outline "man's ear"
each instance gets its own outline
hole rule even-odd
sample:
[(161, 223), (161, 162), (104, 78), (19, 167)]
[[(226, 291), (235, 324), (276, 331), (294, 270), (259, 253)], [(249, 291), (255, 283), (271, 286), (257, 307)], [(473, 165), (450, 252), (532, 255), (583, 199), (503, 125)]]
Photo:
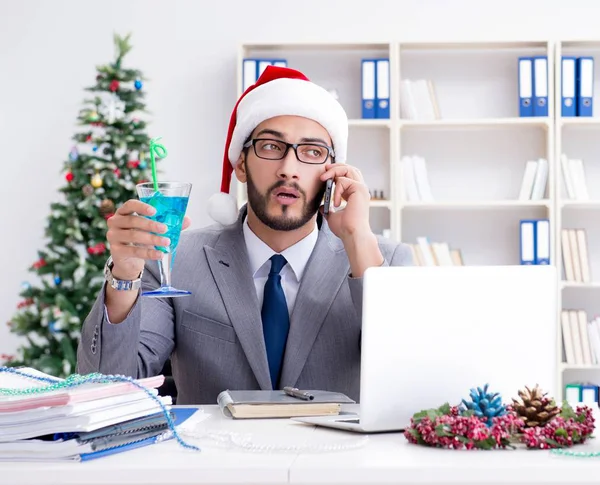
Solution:
[(235, 174), (238, 181), (242, 183), (246, 183), (247, 179), (246, 173), (245, 156), (244, 152), (242, 152), (239, 157), (234, 168)]

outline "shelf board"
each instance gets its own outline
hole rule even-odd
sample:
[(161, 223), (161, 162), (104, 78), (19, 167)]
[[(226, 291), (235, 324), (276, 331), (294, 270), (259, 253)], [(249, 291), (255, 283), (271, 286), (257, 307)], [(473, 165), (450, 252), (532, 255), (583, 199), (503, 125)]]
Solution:
[(347, 124), (351, 127), (390, 127), (392, 122), (388, 119), (349, 119)]
[(391, 208), (393, 203), (389, 200), (379, 200), (375, 199), (370, 201), (370, 207), (376, 207)]
[(519, 50), (524, 49), (547, 49), (549, 44), (545, 41), (474, 41), (438, 42), (434, 41), (428, 42), (408, 42), (400, 42), (400, 51), (421, 50), (503, 50), (507, 49), (510, 50), (515, 49)]
[(581, 116), (583, 117), (575, 116), (571, 116), (566, 118), (559, 118), (558, 123), (563, 126), (600, 126), (600, 116)]
[(241, 46), (247, 51), (258, 50), (299, 50), (303, 51), (312, 50), (338, 50), (355, 51), (376, 50), (389, 49), (392, 43), (388, 42), (365, 42), (365, 43), (334, 41), (329, 42), (325, 41), (303, 41), (299, 42), (267, 42), (245, 43)]
[(550, 123), (549, 117), (507, 117), (505, 118), (482, 118), (462, 119), (458, 118), (452, 119), (418, 120), (401, 119), (399, 122), (401, 128), (486, 128), (520, 126), (527, 126), (548, 128)]
[(565, 200), (560, 203), (561, 208), (584, 209), (600, 209), (600, 200)]
[(508, 200), (492, 200), (484, 201), (445, 201), (423, 202), (404, 202), (401, 208), (412, 209), (439, 210), (450, 209), (482, 209), (505, 208), (514, 208), (549, 207), (550, 203), (548, 200), (532, 201)]
[(600, 282), (591, 282), (587, 283), (579, 282), (565, 281), (561, 281), (561, 288), (566, 289), (564, 288), (583, 289), (600, 289)]
[(600, 371), (600, 365), (575, 364), (573, 364), (561, 363), (560, 366), (563, 371), (566, 370), (596, 370)]

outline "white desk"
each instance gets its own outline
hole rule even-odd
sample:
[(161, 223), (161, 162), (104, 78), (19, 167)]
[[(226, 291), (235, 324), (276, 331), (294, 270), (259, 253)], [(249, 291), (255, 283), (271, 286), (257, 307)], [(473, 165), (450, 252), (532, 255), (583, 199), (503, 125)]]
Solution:
[[(210, 416), (202, 423), (202, 429), (214, 432), (230, 432), (238, 436), (246, 434), (256, 446), (268, 443), (281, 446), (295, 443), (305, 451), (297, 452), (254, 452), (221, 445), (214, 441), (185, 438), (187, 442), (203, 445), (201, 452), (183, 449), (175, 440), (83, 463), (0, 463), (0, 484), (28, 485), (67, 484), (285, 484), (431, 484), (509, 484), (513, 485), (554, 484), (574, 485), (600, 483), (600, 458), (578, 458), (554, 456), (547, 451), (515, 450), (475, 451), (455, 451), (434, 449), (410, 445), (400, 433), (370, 435), (365, 445), (363, 435), (315, 427), (286, 420), (251, 420), (235, 421), (222, 417), (216, 406), (200, 407)], [(362, 446), (340, 451), (315, 452), (315, 447), (341, 442)], [(590, 444), (579, 446), (578, 450), (600, 448), (592, 439)]]

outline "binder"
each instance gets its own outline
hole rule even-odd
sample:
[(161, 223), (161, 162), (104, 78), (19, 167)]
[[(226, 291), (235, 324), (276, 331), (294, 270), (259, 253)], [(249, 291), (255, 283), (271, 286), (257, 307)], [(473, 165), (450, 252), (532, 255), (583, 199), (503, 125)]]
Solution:
[(599, 399), (599, 390), (598, 386), (591, 384), (581, 385), (581, 392), (580, 396), (582, 404), (593, 405), (598, 405)]
[(593, 57), (579, 57), (576, 62), (577, 78), (577, 116), (584, 117), (593, 117), (593, 94), (594, 72), (594, 61)]
[(535, 242), (536, 246), (535, 257), (535, 265), (550, 265), (550, 225), (548, 219), (541, 219), (536, 221), (535, 232)]
[(576, 57), (563, 56), (561, 60), (561, 117), (576, 117)]
[(243, 92), (256, 82), (267, 66), (272, 65), (280, 67), (287, 67), (287, 60), (278, 58), (276, 59), (252, 58), (245, 58), (243, 61), (242, 78)]
[(376, 85), (376, 61), (373, 59), (363, 59), (361, 62), (362, 74), (361, 78), (362, 102), (362, 119), (371, 119), (375, 118)]
[(252, 85), (256, 82), (257, 78), (257, 59), (244, 59), (243, 62), (242, 87), (243, 93)]
[(520, 265), (532, 265), (536, 264), (536, 220), (520, 220)]
[(578, 384), (567, 384), (565, 387), (565, 398), (571, 405), (581, 403), (582, 401), (581, 390), (581, 386)]
[(390, 82), (389, 63), (389, 59), (378, 59), (376, 62), (376, 76), (375, 74), (376, 82), (376, 108), (375, 117), (379, 119), (390, 119)]
[(546, 56), (537, 56), (533, 58), (533, 116), (540, 117), (548, 116), (548, 62)]
[(518, 57), (518, 73), (519, 79), (518, 83), (519, 97), (519, 117), (533, 117), (533, 59), (530, 57)]

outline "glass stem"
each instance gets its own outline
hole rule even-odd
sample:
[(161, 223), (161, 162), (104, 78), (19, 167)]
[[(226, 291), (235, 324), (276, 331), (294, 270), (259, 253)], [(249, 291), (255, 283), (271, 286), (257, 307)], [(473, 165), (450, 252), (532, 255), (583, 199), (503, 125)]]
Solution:
[(171, 266), (172, 252), (167, 252), (163, 254), (161, 261), (159, 259), (159, 267), (161, 283), (161, 287), (171, 287)]

